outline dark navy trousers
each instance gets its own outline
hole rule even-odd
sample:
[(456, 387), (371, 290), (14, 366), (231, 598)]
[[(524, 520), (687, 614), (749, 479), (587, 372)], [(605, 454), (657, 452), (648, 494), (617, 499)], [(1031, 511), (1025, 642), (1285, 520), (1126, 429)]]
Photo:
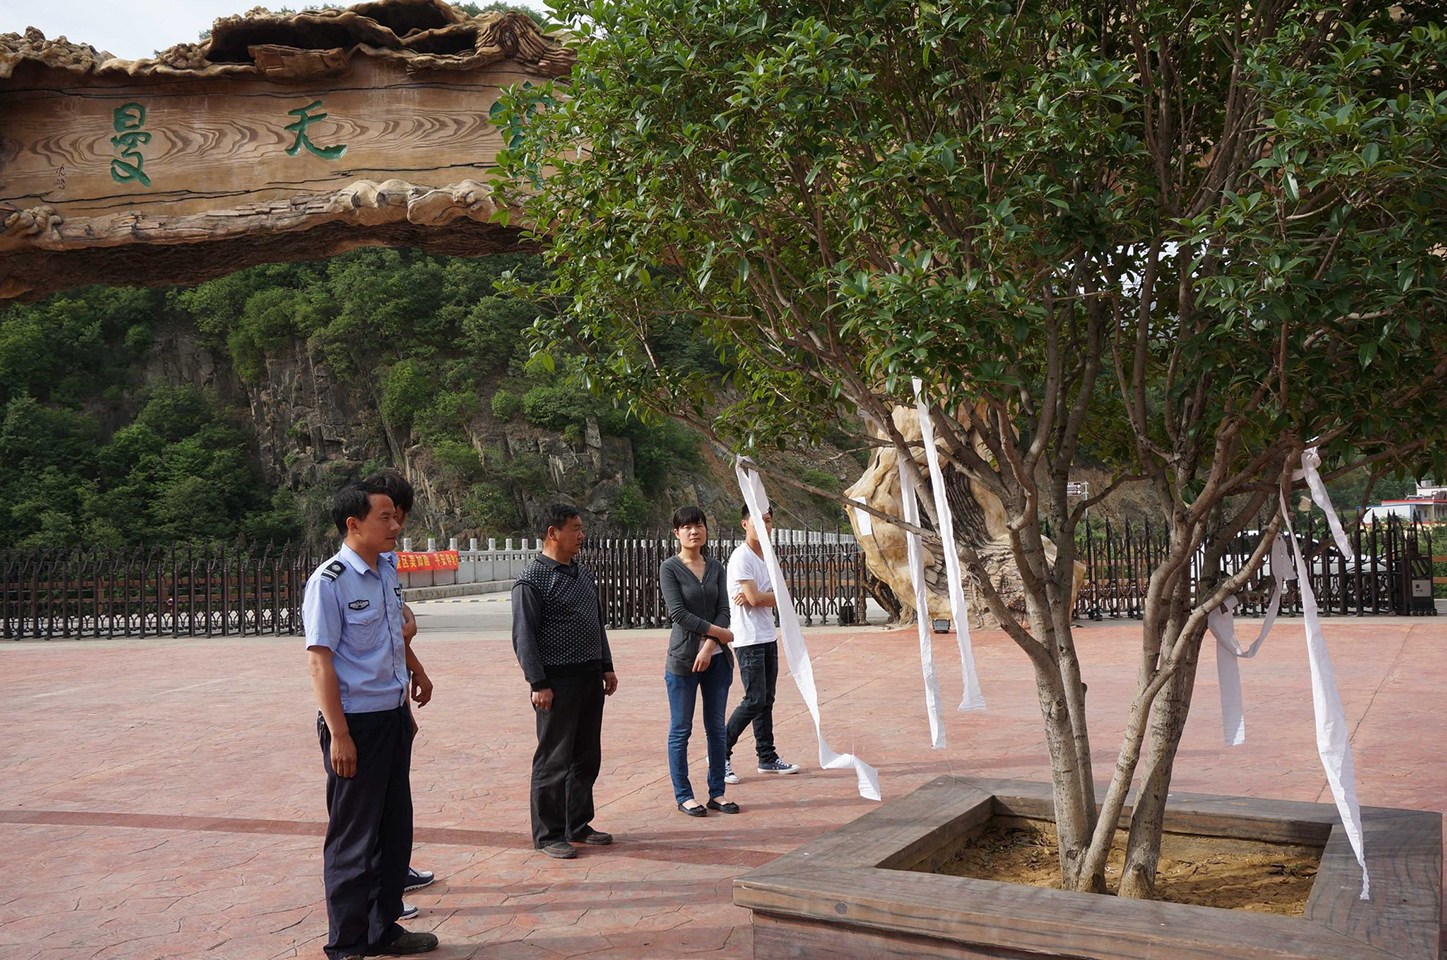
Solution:
[(324, 877), (330, 934), (324, 949), (330, 960), (358, 954), (373, 953), (375, 947), (389, 944), (405, 931), (397, 922), (412, 848), (413, 818), (409, 773), (413, 735), (409, 708), (404, 706), (385, 711), (345, 714), (349, 730), (357, 750), (357, 772), (353, 778), (337, 778), (330, 763), (331, 734), (319, 713), (318, 734), (327, 776), (326, 796), (329, 819), (324, 845)]

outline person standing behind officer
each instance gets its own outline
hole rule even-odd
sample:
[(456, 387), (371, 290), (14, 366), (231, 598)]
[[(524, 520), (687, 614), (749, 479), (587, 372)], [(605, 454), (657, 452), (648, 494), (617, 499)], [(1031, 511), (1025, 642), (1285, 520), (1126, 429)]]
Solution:
[(397, 922), (412, 844), (413, 825), (409, 773), (411, 748), (416, 729), (407, 701), (409, 686), (408, 652), (402, 636), (402, 598), (392, 553), (400, 527), (391, 497), (378, 485), (356, 482), (341, 489), (334, 498), (332, 517), (344, 540), (340, 551), (313, 572), (304, 590), (303, 619), (313, 690), (319, 709), (317, 728), (327, 779), (328, 824), (323, 853), (329, 935), (324, 950), (330, 960), (350, 960), (370, 955), (406, 955), (431, 951), (439, 945), (435, 934), (405, 931)]
[(728, 756), (724, 779), (728, 784), (741, 781), (731, 764), (733, 749), (746, 727), (752, 724), (760, 773), (797, 774), (801, 767), (780, 759), (774, 746), (772, 709), (775, 701), (778, 672), (777, 632), (774, 623), (775, 594), (772, 579), (763, 557), (761, 538), (771, 536), (772, 516), (767, 510), (762, 516), (763, 530), (759, 531), (752, 521), (748, 506), (743, 505), (740, 521), (747, 541), (734, 549), (727, 564), (727, 587), (731, 600), (731, 623), (734, 636), (733, 647), (745, 695), (727, 721), (725, 739)]
[(512, 589), (512, 636), (515, 653), (531, 692), (538, 744), (533, 758), (530, 801), (534, 847), (557, 860), (576, 857), (574, 842), (596, 845), (612, 844), (613, 836), (593, 828), (594, 807), (593, 788), (601, 766), (601, 725), (605, 698), (617, 690), (617, 680), (592, 574), (574, 562), (585, 535), (578, 509), (556, 502), (544, 507), (542, 553), (526, 567)]
[[(413, 642), (417, 629), (416, 619), (405, 600), (402, 605), (403, 624), (402, 633), (407, 650), (410, 675), (410, 695), (419, 710), (430, 701), (433, 685), (415, 652)], [(399, 528), (399, 534), (414, 506), (415, 492), (412, 484), (396, 471), (387, 470), (368, 478), (365, 482), (376, 486), (392, 499)], [(403, 893), (429, 886), (437, 878), (433, 871), (419, 869), (409, 865)], [(415, 918), (419, 913), (418, 906), (404, 902), (400, 916), (403, 920)]]

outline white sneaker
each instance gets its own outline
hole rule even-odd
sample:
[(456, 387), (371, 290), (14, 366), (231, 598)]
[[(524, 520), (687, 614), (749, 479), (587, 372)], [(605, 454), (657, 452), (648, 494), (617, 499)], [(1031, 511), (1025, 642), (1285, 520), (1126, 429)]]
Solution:
[(409, 866), (404, 886), (404, 892), (408, 892), (422, 888), (435, 881), (435, 875), (433, 871), (418, 870)]
[(414, 904), (409, 904), (404, 901), (402, 905), (402, 911), (398, 919), (401, 920), (409, 920), (419, 916), (419, 907)]
[(761, 761), (757, 767), (759, 773), (794, 774), (799, 773), (801, 769), (798, 765), (789, 763), (778, 757), (771, 761)]
[(741, 779), (735, 772), (731, 765), (731, 761), (726, 761), (723, 780), (729, 784), (735, 784), (739, 783)]

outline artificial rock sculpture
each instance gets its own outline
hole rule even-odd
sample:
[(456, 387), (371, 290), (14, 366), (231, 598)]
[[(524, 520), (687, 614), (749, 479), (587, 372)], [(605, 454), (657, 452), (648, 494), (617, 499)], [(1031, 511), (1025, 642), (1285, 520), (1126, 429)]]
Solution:
[[(982, 560), (995, 587), (1016, 619), (1025, 619), (1025, 600), (1009, 543), (1006, 510), (997, 497), (942, 461), (946, 473), (945, 488), (954, 520), (956, 542), (971, 545)], [(900, 619), (910, 623), (915, 619), (905, 531), (897, 525), (872, 519), (861, 511), (850, 510), (850, 519), (870, 573), (886, 584), (903, 603)], [(891, 516), (902, 515), (897, 449), (892, 445), (878, 446), (864, 474), (844, 493), (849, 499), (862, 501)], [(943, 558), (939, 538), (926, 538), (922, 543), (930, 618), (949, 619), (951, 615)], [(999, 626), (962, 558), (965, 597), (969, 610), (971, 627), (991, 628)], [(908, 443), (919, 445), (922, 437), (917, 412), (911, 407), (898, 406), (893, 411), (894, 425)], [(923, 448), (917, 445), (914, 458), (922, 476), (928, 478), (929, 470)], [(1077, 561), (1072, 602), (1084, 581), (1085, 567)], [(1053, 564), (1056, 554), (1054, 544), (1046, 541), (1046, 555)]]

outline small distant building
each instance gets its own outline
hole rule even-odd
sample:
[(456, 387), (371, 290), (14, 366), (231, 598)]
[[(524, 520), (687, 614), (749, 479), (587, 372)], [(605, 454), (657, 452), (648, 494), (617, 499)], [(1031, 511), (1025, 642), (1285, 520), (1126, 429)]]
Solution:
[(1418, 482), (1415, 495), (1406, 499), (1384, 500), (1381, 504), (1366, 508), (1364, 520), (1383, 519), (1394, 516), (1405, 519), (1426, 522), (1447, 522), (1447, 486)]

